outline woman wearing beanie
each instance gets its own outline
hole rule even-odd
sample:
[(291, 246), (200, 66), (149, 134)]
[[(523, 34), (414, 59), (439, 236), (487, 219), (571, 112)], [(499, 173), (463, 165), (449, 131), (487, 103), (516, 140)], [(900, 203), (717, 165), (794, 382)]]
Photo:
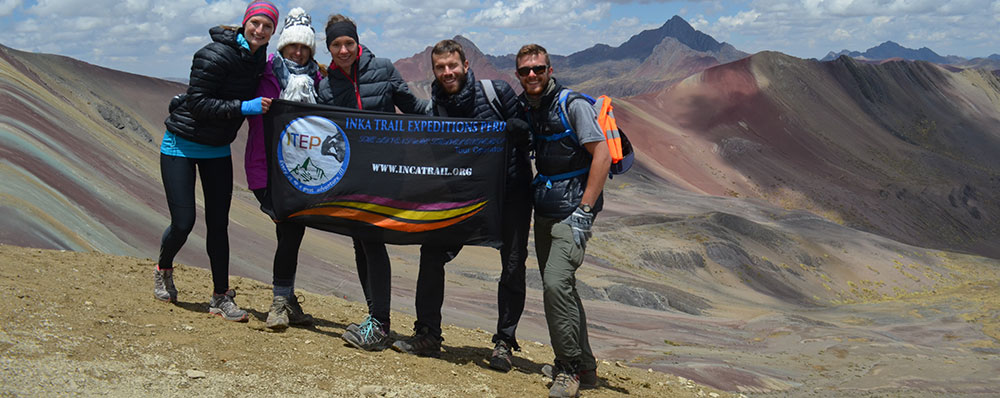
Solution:
[(212, 41), (194, 54), (187, 93), (176, 97), (172, 102), (161, 147), (160, 166), (171, 222), (163, 234), (158, 264), (154, 274), (154, 295), (158, 300), (174, 302), (178, 299), (173, 279), (173, 259), (185, 242), (194, 225), (195, 217), (195, 173), (200, 174), (204, 196), (204, 207), (207, 231), (206, 243), (213, 279), (213, 294), (209, 303), (209, 312), (231, 321), (247, 321), (248, 315), (234, 303), (235, 292), (229, 289), (229, 257), (228, 224), (233, 185), (233, 171), (230, 145), (247, 115), (257, 115), (267, 112), (271, 100), (254, 95), (266, 62), (266, 47), (273, 33), (279, 11), (268, 1), (254, 1), (246, 8), (241, 27), (220, 26), (209, 29)]
[[(325, 28), (327, 46), (333, 58), (326, 78), (321, 81), (318, 92), (320, 103), (337, 106), (377, 111), (392, 112), (397, 108), (405, 113), (428, 114), (430, 106), (429, 101), (418, 99), (410, 92), (406, 83), (388, 59), (375, 57), (369, 49), (360, 45), (355, 22), (342, 15), (337, 14), (330, 17)], [(391, 284), (391, 272), (389, 258), (384, 243), (367, 241), (354, 238), (354, 245), (358, 273), (369, 309), (369, 315), (361, 325), (350, 325), (341, 338), (357, 348), (372, 351), (381, 351), (393, 344), (389, 337), (389, 315)]]
[[(312, 103), (316, 103), (316, 87), (323, 77), (321, 72), (325, 72), (314, 59), (315, 51), (315, 32), (311, 25), (311, 18), (301, 7), (289, 10), (277, 44), (277, 52), (269, 57), (257, 90), (257, 97), (275, 98)], [(289, 222), (276, 222), (277, 247), (273, 262), (273, 299), (265, 325), (272, 330), (284, 330), (290, 325), (310, 326), (314, 318), (304, 313), (294, 294), (294, 286), (298, 253), (305, 229), (304, 224)], [(245, 154), (245, 168), (248, 185), (260, 203), (262, 211), (274, 218), (270, 192), (267, 186), (267, 166), (262, 116), (248, 116), (249, 132)]]

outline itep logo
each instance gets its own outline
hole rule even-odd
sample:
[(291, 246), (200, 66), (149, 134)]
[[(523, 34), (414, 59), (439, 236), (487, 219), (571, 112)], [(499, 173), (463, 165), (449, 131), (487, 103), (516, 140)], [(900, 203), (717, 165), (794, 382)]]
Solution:
[(292, 120), (281, 133), (277, 153), (278, 162), (283, 174), (296, 189), (308, 194), (316, 194), (326, 192), (339, 182), (345, 173), (349, 163), (350, 153), (349, 143), (343, 129), (331, 120), (317, 116), (305, 116)]

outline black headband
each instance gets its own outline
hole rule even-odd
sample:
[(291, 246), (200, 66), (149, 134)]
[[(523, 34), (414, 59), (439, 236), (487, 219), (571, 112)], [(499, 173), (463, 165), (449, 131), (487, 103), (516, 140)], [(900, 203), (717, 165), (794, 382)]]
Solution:
[(341, 36), (347, 36), (353, 38), (357, 44), (359, 41), (356, 26), (352, 23), (348, 21), (340, 21), (326, 27), (326, 42), (328, 49), (332, 41)]

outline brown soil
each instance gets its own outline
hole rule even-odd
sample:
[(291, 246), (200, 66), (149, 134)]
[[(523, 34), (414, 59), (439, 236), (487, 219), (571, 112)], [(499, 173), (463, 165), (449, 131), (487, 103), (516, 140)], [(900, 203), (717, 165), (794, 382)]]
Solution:
[[(178, 305), (157, 302), (151, 295), (153, 263), (149, 260), (87, 252), (52, 251), (0, 245), (0, 369), (0, 396), (138, 396), (214, 396), (463, 397), (545, 396), (547, 380), (539, 369), (553, 357), (550, 346), (528, 342), (515, 359), (515, 370), (505, 374), (490, 370), (485, 359), (491, 348), (489, 331), (444, 326), (444, 353), (441, 359), (422, 358), (390, 351), (371, 353), (349, 347), (339, 338), (346, 325), (361, 318), (364, 306), (343, 299), (304, 292), (304, 309), (317, 317), (317, 326), (271, 334), (262, 326), (271, 300), (270, 285), (243, 278), (232, 278), (232, 286), (239, 292), (236, 302), (252, 314), (249, 323), (231, 323), (206, 313), (211, 276), (203, 269), (180, 266), (174, 275), (180, 291)], [(599, 389), (583, 391), (584, 397), (717, 397), (734, 395), (711, 389), (672, 375), (602, 361), (598, 370), (601, 383)], [(413, 317), (394, 313), (395, 330), (412, 323)]]

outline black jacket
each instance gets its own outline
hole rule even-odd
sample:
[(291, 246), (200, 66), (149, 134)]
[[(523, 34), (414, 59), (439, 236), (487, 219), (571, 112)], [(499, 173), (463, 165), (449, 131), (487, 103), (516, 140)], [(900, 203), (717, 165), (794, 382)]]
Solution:
[(241, 111), (241, 102), (255, 98), (259, 78), (266, 64), (266, 47), (262, 47), (252, 54), (237, 43), (237, 35), (242, 33), (242, 28), (238, 29), (226, 26), (216, 26), (209, 31), (213, 41), (196, 52), (193, 58), (187, 95), (165, 120), (167, 130), (181, 137), (194, 142), (214, 146), (227, 145), (233, 141), (245, 118)]
[[(406, 83), (388, 59), (375, 57), (367, 48), (360, 47), (359, 59), (354, 63), (349, 77), (331, 61), (327, 76), (320, 82), (318, 91), (319, 103), (336, 106), (394, 113), (397, 106), (403, 113), (416, 114), (427, 114), (429, 102), (416, 97), (410, 92)], [(358, 99), (359, 95), (361, 103), (359, 108)]]
[[(569, 135), (562, 135), (566, 130), (557, 111), (559, 94), (565, 89), (556, 81), (556, 89), (542, 97), (539, 109), (534, 109), (524, 104), (534, 137), (535, 163), (538, 175), (533, 182), (534, 186), (533, 204), (536, 214), (551, 218), (561, 219), (570, 215), (579, 205), (587, 185), (588, 176), (586, 172), (591, 164), (592, 156), (579, 142), (575, 132), (571, 131)], [(593, 213), (599, 212), (603, 207), (603, 191), (593, 206)], [(567, 105), (574, 100), (583, 100), (579, 93), (571, 92), (567, 99)], [(574, 172), (583, 172), (571, 177), (559, 178), (558, 175), (575, 174)], [(525, 94), (521, 94), (521, 101), (527, 105)], [(571, 120), (570, 115), (565, 116)]]
[[(482, 87), (482, 82), (476, 80), (471, 69), (466, 73), (466, 80), (462, 88), (459, 92), (452, 95), (447, 94), (436, 80), (432, 84), (432, 106), (433, 115), (491, 120), (525, 119), (522, 108), (513, 90), (507, 82), (500, 80), (491, 80), (499, 102), (502, 115), (497, 115), (489, 104)], [(531, 179), (531, 169), (529, 157), (529, 131), (512, 130), (508, 124), (508, 140), (511, 144), (507, 162), (507, 170), (508, 176), (507, 191), (527, 189)]]

